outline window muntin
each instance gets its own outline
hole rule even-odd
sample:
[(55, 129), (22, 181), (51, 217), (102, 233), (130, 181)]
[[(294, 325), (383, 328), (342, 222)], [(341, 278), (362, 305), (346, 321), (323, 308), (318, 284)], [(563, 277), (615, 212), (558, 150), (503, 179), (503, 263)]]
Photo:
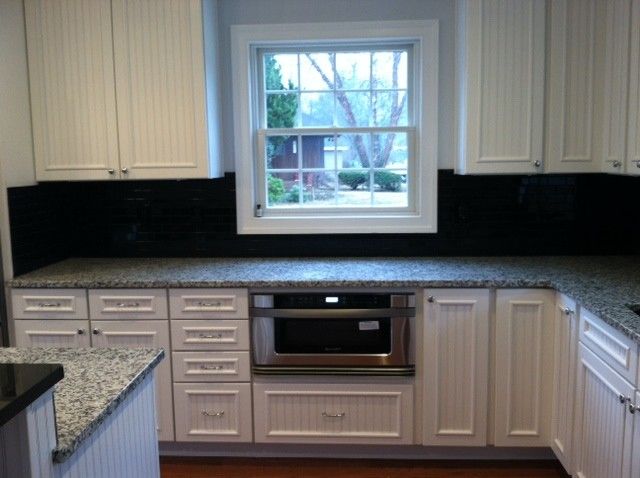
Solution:
[(258, 145), (258, 197), (264, 210), (283, 214), (308, 213), (314, 209), (344, 213), (354, 211), (400, 212), (415, 209), (414, 174), (415, 170), (414, 127), (411, 84), (411, 61), (412, 45), (387, 45), (332, 46), (328, 48), (264, 49), (258, 51), (259, 78)]

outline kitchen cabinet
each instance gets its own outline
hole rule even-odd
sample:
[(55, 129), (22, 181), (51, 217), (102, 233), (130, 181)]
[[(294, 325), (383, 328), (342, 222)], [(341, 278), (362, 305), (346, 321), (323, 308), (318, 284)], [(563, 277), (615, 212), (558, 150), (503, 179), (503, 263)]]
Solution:
[(613, 370), (593, 352), (583, 344), (579, 344), (575, 428), (575, 476), (587, 478), (625, 478), (639, 475), (629, 475), (632, 452), (632, 440), (634, 415), (628, 411), (628, 397), (634, 397), (634, 387)]
[(14, 322), (15, 332), (15, 343), (17, 347), (89, 347), (90, 343), (89, 324), (88, 320), (68, 320), (44, 319), (42, 320), (17, 320)]
[(495, 379), (495, 446), (549, 446), (553, 373), (553, 324), (555, 296), (553, 291), (540, 289), (501, 289), (496, 292)]
[(457, 72), (458, 150), (456, 172), (464, 174), (496, 174), (535, 173), (541, 171), (543, 166), (543, 127), (545, 56), (545, 2), (538, 0), (524, 0), (513, 2), (498, 0), (460, 0), (457, 4), (458, 11)]
[(596, 172), (600, 170), (602, 86), (603, 67), (602, 62), (602, 46), (604, 31), (600, 26), (605, 15), (606, 2), (595, 0), (556, 0), (549, 2), (548, 31), (549, 45), (547, 63), (546, 120), (546, 154), (544, 164), (544, 172), (557, 173)]
[(578, 325), (577, 305), (573, 300), (562, 294), (558, 293), (556, 297), (554, 323), (554, 365), (552, 418), (551, 425), (551, 446), (556, 456), (568, 473), (572, 473), (572, 464), (573, 452), (572, 448), (573, 436), (573, 422), (575, 402), (575, 382), (577, 355)]
[[(635, 410), (633, 419), (634, 421), (633, 427), (634, 431), (634, 438), (633, 436), (631, 455), (632, 461), (631, 465), (632, 467), (630, 477), (636, 477), (640, 476), (640, 391), (636, 391), (634, 404), (632, 410)], [(640, 382), (636, 384), (640, 387)]]
[(631, 14), (630, 51), (630, 67), (629, 90), (628, 97), (629, 101), (626, 161), (626, 173), (634, 175), (640, 175), (640, 0), (633, 0)]
[(169, 329), (168, 320), (91, 320), (92, 345), (99, 348), (112, 347), (135, 348), (161, 348), (165, 350), (165, 358), (156, 369), (156, 390), (157, 416), (158, 439), (162, 441), (174, 441), (172, 388)]
[(423, 292), (425, 296), (424, 313), (424, 360), (423, 445), (464, 446), (485, 446), (487, 442), (488, 381), (489, 361), (489, 289), (428, 289)]
[(219, 153), (216, 68), (215, 2), (211, 0), (170, 1), (114, 0), (110, 2), (83, 0), (52, 2), (45, 0), (27, 0), (25, 10), (37, 180), (96, 180), (218, 177), (223, 174)]

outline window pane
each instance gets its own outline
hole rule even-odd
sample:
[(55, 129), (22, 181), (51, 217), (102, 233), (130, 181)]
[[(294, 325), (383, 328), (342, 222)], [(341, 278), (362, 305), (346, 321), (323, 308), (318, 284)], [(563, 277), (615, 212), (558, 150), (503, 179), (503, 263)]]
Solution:
[(407, 89), (407, 77), (408, 73), (407, 60), (407, 51), (384, 51), (382, 52), (374, 52), (372, 59), (372, 85), (373, 89)]
[(266, 139), (266, 165), (267, 169), (298, 169), (298, 142), (296, 136), (268, 136)]
[(374, 173), (374, 183), (373, 202), (375, 206), (394, 207), (405, 207), (408, 205), (407, 184), (407, 171), (402, 171), (376, 170)]
[(371, 52), (338, 52), (336, 55), (336, 87), (340, 89), (369, 89), (370, 85), (371, 57)]
[(269, 172), (267, 175), (267, 200), (268, 206), (299, 206), (299, 173), (285, 173)]
[(267, 113), (267, 128), (290, 128), (295, 126), (298, 106), (298, 99), (296, 94), (268, 94), (266, 99)]
[(388, 133), (384, 134), (372, 134), (372, 153), (374, 167), (383, 168), (391, 168), (406, 169), (408, 166), (408, 158), (407, 137), (407, 133)]
[(404, 91), (384, 92), (374, 91), (372, 100), (373, 122), (373, 126), (379, 126), (383, 127), (394, 126), (406, 126), (408, 123), (406, 100), (406, 94)]
[(369, 134), (344, 134), (338, 136), (337, 143), (337, 157), (338, 169), (355, 168), (368, 168), (370, 155)]
[(302, 162), (303, 168), (335, 169), (335, 143), (333, 135), (329, 136), (325, 135), (302, 135)]
[(266, 54), (264, 57), (264, 72), (265, 86), (266, 90), (294, 90), (298, 88), (298, 54)]
[(301, 93), (301, 114), (302, 126), (333, 126), (334, 97), (333, 93)]
[(363, 206), (367, 207), (371, 206), (370, 175), (370, 170), (352, 170), (347, 171), (342, 171), (338, 172), (339, 189), (338, 191), (337, 202), (339, 206), (348, 207), (359, 207)]
[(333, 89), (334, 80), (333, 59), (334, 54), (330, 53), (302, 53), (300, 56), (300, 76), (301, 88), (304, 90), (329, 90)]
[(303, 172), (303, 205), (310, 207), (335, 206), (336, 193), (335, 189), (336, 177), (335, 172)]
[(367, 92), (336, 92), (337, 98), (336, 104), (337, 114), (337, 126), (342, 127), (364, 127), (369, 126), (369, 120), (371, 113), (370, 94)]

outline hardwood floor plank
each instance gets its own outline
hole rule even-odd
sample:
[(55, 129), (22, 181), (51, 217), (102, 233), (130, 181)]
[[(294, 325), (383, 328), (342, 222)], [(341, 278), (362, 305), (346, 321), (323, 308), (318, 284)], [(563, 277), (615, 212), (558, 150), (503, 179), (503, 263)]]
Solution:
[(161, 478), (397, 478), (568, 478), (558, 461), (470, 461), (374, 460), (265, 458), (187, 458), (161, 457)]

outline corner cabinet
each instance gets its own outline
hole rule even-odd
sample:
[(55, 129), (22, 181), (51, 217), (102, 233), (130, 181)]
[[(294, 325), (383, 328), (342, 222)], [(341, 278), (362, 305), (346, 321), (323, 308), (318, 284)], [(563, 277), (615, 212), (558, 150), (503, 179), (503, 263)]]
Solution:
[(423, 416), (423, 445), (460, 446), (485, 446), (487, 442), (487, 418), (489, 351), (489, 289), (429, 289), (425, 292), (424, 352), (425, 356), (424, 385)]
[(56, 2), (45, 0), (26, 0), (25, 10), (37, 180), (110, 180), (114, 179), (199, 178), (221, 176), (223, 172), (219, 154), (216, 66), (215, 3), (211, 0), (169, 1), (114, 0), (110, 2), (83, 0)]
[(499, 0), (459, 0), (457, 4), (458, 14), (457, 90), (458, 108), (458, 153), (457, 172), (464, 174), (495, 174), (534, 173), (542, 171), (543, 149), (545, 38), (545, 2), (540, 0), (503, 1)]

